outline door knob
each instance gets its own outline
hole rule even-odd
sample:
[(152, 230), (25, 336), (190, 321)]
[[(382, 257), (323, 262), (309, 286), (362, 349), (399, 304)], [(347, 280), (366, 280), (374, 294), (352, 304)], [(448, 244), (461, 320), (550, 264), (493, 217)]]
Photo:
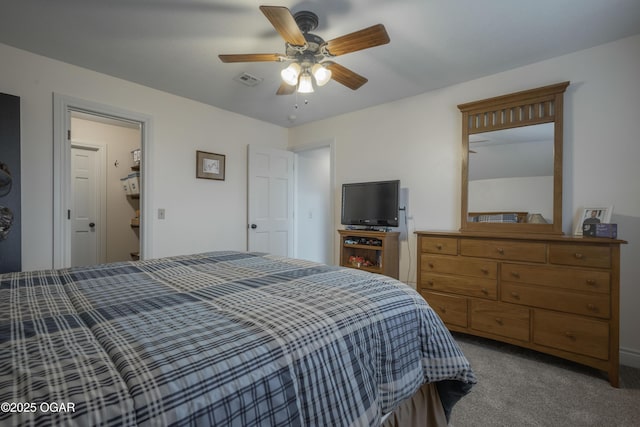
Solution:
[(93, 222), (89, 223), (89, 227), (93, 228), (94, 226), (95, 228), (95, 224), (96, 223)]
[(251, 224), (251, 229), (256, 229), (257, 227), (257, 225), (255, 224)]

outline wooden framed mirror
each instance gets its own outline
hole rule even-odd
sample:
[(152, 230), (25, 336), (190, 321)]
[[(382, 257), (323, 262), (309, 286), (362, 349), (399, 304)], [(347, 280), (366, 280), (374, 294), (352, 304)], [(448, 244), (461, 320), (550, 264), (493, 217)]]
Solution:
[(562, 234), (562, 207), (563, 95), (570, 82), (564, 82), (552, 85), (459, 105), (462, 116), (462, 172), (461, 231)]

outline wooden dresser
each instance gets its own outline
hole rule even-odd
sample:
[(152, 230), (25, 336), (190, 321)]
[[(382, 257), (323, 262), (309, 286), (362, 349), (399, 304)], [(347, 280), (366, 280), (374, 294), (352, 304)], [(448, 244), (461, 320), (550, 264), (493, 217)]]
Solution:
[(489, 338), (540, 351), (596, 368), (607, 372), (612, 386), (618, 387), (619, 353), (619, 265), (621, 240), (598, 238), (571, 237), (556, 235), (437, 232), (418, 231), (418, 290), (451, 330)]

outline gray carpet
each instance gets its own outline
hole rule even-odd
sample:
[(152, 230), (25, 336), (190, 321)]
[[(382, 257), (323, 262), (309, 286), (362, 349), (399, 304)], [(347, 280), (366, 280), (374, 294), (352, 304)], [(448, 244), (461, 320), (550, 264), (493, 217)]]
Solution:
[(621, 366), (620, 389), (612, 388), (602, 372), (551, 356), (505, 344), (461, 334), (453, 334), (470, 362), (479, 381), (470, 392), (454, 407), (450, 422), (450, 427), (484, 426), (563, 426), (640, 426), (640, 369)]

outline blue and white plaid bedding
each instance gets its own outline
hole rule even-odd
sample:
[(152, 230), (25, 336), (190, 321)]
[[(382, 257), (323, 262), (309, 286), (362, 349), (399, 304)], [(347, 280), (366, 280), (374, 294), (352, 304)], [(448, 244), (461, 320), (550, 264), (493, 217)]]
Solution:
[(105, 425), (318, 426), (379, 425), (382, 416), (428, 381), (457, 380), (466, 385), (476, 382), (468, 362), (436, 314), (416, 292), (396, 280), (355, 270), (254, 253), (216, 252), (204, 254), (76, 268), (0, 275), (0, 425)]

